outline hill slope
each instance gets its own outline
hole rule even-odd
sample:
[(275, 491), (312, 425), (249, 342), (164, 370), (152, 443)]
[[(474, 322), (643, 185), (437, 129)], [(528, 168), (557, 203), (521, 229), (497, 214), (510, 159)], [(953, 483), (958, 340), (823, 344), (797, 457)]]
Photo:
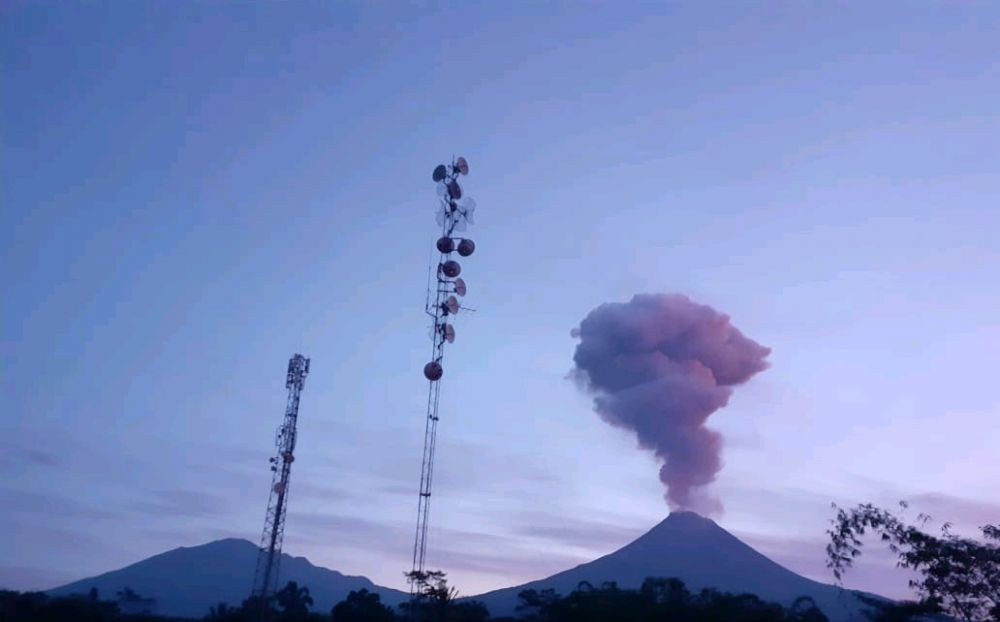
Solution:
[[(97, 588), (102, 598), (113, 598), (115, 593), (127, 586), (142, 596), (156, 599), (154, 613), (171, 616), (199, 618), (207, 614), (210, 607), (222, 602), (237, 606), (249, 595), (258, 551), (256, 544), (240, 539), (224, 539), (198, 546), (177, 548), (114, 571), (68, 584), (49, 591), (53, 596), (87, 592), (93, 587)], [(384, 603), (394, 605), (406, 599), (408, 595), (402, 592), (378, 586), (365, 577), (343, 575), (339, 572), (315, 566), (305, 558), (282, 555), (280, 570), (280, 586), (291, 580), (308, 587), (315, 602), (313, 610), (326, 613), (352, 590), (367, 589), (380, 595)]]
[(789, 605), (799, 596), (811, 596), (832, 622), (860, 619), (861, 603), (852, 592), (805, 578), (777, 564), (747, 545), (712, 521), (690, 512), (675, 512), (637, 540), (604, 557), (537, 581), (471, 597), (486, 604), (493, 615), (512, 615), (518, 602), (517, 594), (522, 590), (551, 588), (564, 595), (574, 590), (581, 581), (588, 581), (596, 586), (607, 581), (614, 581), (622, 588), (638, 588), (646, 577), (679, 577), (693, 593), (707, 587), (737, 593), (752, 593), (763, 599)]

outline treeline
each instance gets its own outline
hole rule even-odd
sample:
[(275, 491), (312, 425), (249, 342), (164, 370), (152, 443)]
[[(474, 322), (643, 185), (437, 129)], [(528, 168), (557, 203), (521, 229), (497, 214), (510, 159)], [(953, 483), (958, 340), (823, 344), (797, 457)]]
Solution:
[[(352, 592), (329, 612), (315, 612), (308, 588), (291, 582), (281, 589), (269, 603), (249, 599), (237, 607), (221, 603), (212, 607), (204, 619), (213, 622), (482, 622), (487, 620), (537, 622), (671, 622), (827, 622), (826, 618), (811, 599), (801, 597), (789, 609), (747, 594), (735, 595), (707, 589), (693, 595), (679, 579), (647, 579), (640, 589), (623, 589), (611, 582), (596, 587), (586, 582), (564, 597), (551, 590), (521, 592), (516, 618), (491, 618), (485, 606), (479, 602), (459, 600), (440, 574), (437, 580), (424, 585), (418, 596), (394, 609), (382, 603), (378, 594), (362, 590)], [(4, 622), (101, 622), (164, 621), (170, 619), (148, 613), (130, 613), (123, 611), (124, 601), (101, 601), (95, 594), (57, 598), (38, 593), (1, 592), (0, 597), (0, 619)], [(129, 590), (131, 604), (142, 598)]]
[[(314, 603), (307, 587), (290, 582), (266, 602), (248, 599), (238, 606), (220, 603), (210, 608), (203, 620), (209, 622), (624, 622), (827, 622), (827, 618), (809, 597), (800, 597), (788, 608), (750, 594), (729, 594), (708, 588), (692, 594), (680, 579), (649, 578), (637, 589), (624, 589), (611, 582), (595, 586), (584, 581), (565, 597), (552, 590), (527, 590), (520, 593), (516, 617), (492, 618), (483, 603), (457, 599), (457, 592), (446, 584), (442, 573), (438, 580), (424, 585), (416, 597), (394, 609), (382, 603), (378, 594), (365, 590), (353, 591), (329, 612), (313, 611)], [(150, 613), (156, 602), (127, 589), (117, 593), (116, 600), (100, 600), (95, 589), (86, 595), (51, 597), (43, 593), (0, 592), (0, 622), (191, 622), (187, 619), (163, 617)], [(900, 622), (920, 619), (935, 610), (913, 603), (892, 603), (875, 599), (865, 599), (869, 606), (865, 616), (874, 622)]]

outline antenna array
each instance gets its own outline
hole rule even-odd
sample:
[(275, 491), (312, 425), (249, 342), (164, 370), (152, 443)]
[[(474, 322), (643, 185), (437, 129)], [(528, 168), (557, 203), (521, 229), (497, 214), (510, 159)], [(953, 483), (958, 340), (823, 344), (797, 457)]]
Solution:
[(456, 236), (474, 222), (475, 201), (465, 196), (457, 178), (468, 174), (469, 168), (466, 159), (460, 156), (449, 165), (438, 165), (431, 176), (436, 185), (441, 204), (435, 219), (441, 228), (441, 236), (435, 244), (439, 252), (434, 289), (429, 289), (424, 311), (434, 319), (432, 338), (433, 344), (432, 359), (424, 367), (424, 375), (429, 382), (425, 435), (418, 505), (418, 516), (414, 546), (411, 579), (411, 590), (416, 589), (415, 577), (425, 572), (428, 520), (432, 483), (441, 382), (443, 371), (442, 363), (445, 343), (454, 343), (455, 331), (450, 319), (462, 309), (457, 297), (465, 297), (468, 287), (460, 275), (462, 267), (453, 257), (453, 252), (464, 258), (475, 252), (475, 243), (470, 239)]

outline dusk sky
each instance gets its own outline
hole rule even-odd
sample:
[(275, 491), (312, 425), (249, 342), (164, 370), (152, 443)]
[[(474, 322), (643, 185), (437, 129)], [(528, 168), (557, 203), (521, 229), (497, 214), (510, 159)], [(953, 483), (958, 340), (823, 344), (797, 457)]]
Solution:
[[(777, 561), (810, 578), (833, 582), (822, 552), (832, 504), (901, 501), (969, 532), (1000, 517), (1000, 399), (996, 390), (1000, 314), (1000, 4), (983, 2), (549, 3), (518, 1), (449, 3), (355, 2), (3, 2), (0, 6), (0, 237), (2, 392), (0, 404), (0, 587), (38, 590), (120, 567), (168, 549), (232, 536), (257, 541), (263, 526), (275, 429), (284, 411), (286, 361), (298, 351), (313, 359), (302, 400), (284, 551), (398, 589), (411, 562), (427, 385), (420, 371), (432, 350), (423, 308), (428, 263), (436, 236), (433, 166), (460, 154), (471, 162), (465, 191), (477, 200), (476, 253), (462, 263), (470, 291), (446, 356), (428, 559), (465, 595), (539, 578), (611, 552), (649, 529), (669, 513), (655, 459), (628, 430), (608, 426), (572, 377), (575, 327), (598, 305), (642, 294), (679, 293), (726, 314), (744, 335), (770, 349), (770, 367), (746, 382), (706, 424), (723, 436), (722, 471), (707, 491), (723, 505), (711, 518)], [(902, 596), (906, 578), (873, 550), (845, 585)]]

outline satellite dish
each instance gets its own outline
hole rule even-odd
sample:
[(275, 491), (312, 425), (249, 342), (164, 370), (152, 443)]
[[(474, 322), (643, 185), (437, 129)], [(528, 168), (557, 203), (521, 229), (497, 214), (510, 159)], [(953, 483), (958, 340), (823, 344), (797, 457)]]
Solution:
[(457, 278), (454, 283), (455, 287), (455, 292), (460, 296), (465, 296), (467, 292), (466, 284), (463, 279)]
[(453, 315), (457, 314), (460, 308), (460, 305), (457, 299), (453, 296), (449, 296), (443, 305), (447, 312)]
[(290, 463), (294, 461), (294, 455), (290, 452), (286, 452), (282, 454), (284, 461)]
[(448, 211), (443, 205), (436, 213), (435, 220), (438, 226), (445, 227), (446, 223), (448, 226), (447, 233), (462, 232), (467, 231), (467, 224), (466, 219), (462, 217), (460, 213)]
[(474, 214), (476, 207), (476, 203), (474, 199), (467, 197), (457, 203), (457, 210), (463, 219), (470, 224), (474, 224)]
[(439, 380), (443, 374), (443, 369), (440, 363), (433, 361), (426, 364), (424, 368), (424, 374), (427, 379), (433, 382)]
[(469, 165), (464, 157), (458, 157), (455, 164), (455, 168), (463, 175), (467, 175), (469, 172)]
[(436, 241), (436, 246), (439, 251), (444, 254), (450, 253), (455, 250), (455, 243), (453, 238), (447, 237), (441, 237)]
[(460, 185), (454, 180), (449, 180), (446, 185), (448, 194), (452, 199), (460, 199), (462, 196), (462, 190)]
[(475, 243), (470, 239), (462, 239), (459, 243), (457, 247), (458, 253), (463, 257), (467, 257), (471, 255), (475, 250)]
[(438, 196), (444, 197), (448, 191), (448, 184), (442, 181), (437, 184), (436, 188)]
[(279, 482), (275, 484), (273, 489), (275, 493), (281, 494), (285, 491), (285, 487), (283, 482)]
[(446, 277), (453, 278), (458, 277), (461, 271), (461, 265), (456, 261), (450, 260), (440, 264), (440, 270)]
[[(432, 177), (433, 181), (438, 182), (442, 181), (447, 175), (447, 168), (443, 165), (439, 165), (433, 170)], [(466, 168), (467, 170), (467, 163)]]
[(445, 340), (449, 343), (454, 343), (455, 337), (455, 331), (453, 326), (449, 324), (446, 324), (443, 329), (444, 336)]

